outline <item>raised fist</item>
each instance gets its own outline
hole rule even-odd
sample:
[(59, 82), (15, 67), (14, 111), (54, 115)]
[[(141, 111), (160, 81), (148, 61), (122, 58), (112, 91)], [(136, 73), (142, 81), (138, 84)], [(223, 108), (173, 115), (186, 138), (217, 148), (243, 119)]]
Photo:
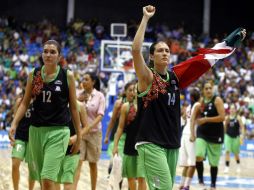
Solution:
[(143, 12), (144, 16), (147, 16), (149, 18), (153, 16), (155, 12), (155, 7), (150, 5), (143, 7)]

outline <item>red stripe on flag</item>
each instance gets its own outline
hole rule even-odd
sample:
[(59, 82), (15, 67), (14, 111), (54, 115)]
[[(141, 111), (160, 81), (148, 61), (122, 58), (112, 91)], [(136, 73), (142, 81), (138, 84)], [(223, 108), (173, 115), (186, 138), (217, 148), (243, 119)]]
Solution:
[(185, 88), (193, 82), (195, 81), (203, 74), (211, 68), (211, 66), (208, 61), (209, 60), (204, 59), (204, 55), (199, 55), (182, 62), (172, 68), (172, 69), (176, 75), (179, 81), (179, 85), (181, 89)]
[(193, 54), (213, 54), (211, 53), (220, 54), (227, 54), (232, 52), (232, 50), (228, 49), (217, 49), (203, 48), (199, 48), (201, 49), (197, 49), (199, 50)]

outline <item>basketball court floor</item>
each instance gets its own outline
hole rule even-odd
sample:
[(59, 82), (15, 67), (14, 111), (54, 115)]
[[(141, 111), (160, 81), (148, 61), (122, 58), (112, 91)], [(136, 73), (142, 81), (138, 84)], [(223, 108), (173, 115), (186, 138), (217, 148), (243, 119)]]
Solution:
[[(231, 163), (230, 170), (228, 174), (223, 174), (224, 166), (224, 158), (222, 155), (220, 162), (219, 172), (217, 186), (217, 190), (254, 190), (254, 154), (249, 152), (250, 153), (242, 153), (241, 166), (241, 172), (236, 174), (236, 166), (235, 161), (231, 157)], [(11, 149), (9, 148), (5, 149), (0, 149), (0, 190), (12, 190), (11, 169), (11, 157), (10, 159)], [(107, 170), (109, 162), (107, 155), (103, 152), (100, 160), (98, 164), (99, 171), (98, 174), (97, 190), (108, 190), (108, 177)], [(78, 187), (78, 190), (90, 190), (90, 179), (88, 163), (86, 162), (83, 166), (81, 176)], [(21, 169), (20, 190), (28, 190), (27, 179), (28, 174), (27, 169), (27, 165), (23, 162), (21, 165)], [(205, 183), (210, 185), (209, 168), (208, 163), (205, 161)], [(177, 190), (179, 183), (182, 169), (179, 167), (177, 167), (177, 171), (176, 182), (173, 190)], [(199, 188), (197, 188), (197, 179), (196, 172), (191, 189), (195, 190)], [(122, 190), (128, 190), (127, 185), (127, 180), (124, 178)], [(35, 184), (35, 190), (39, 190), (40, 188), (38, 183)]]

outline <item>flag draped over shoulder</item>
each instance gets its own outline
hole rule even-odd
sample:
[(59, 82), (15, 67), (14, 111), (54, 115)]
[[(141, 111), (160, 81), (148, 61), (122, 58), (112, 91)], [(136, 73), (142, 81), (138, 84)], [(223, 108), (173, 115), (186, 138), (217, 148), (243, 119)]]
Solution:
[(185, 88), (200, 77), (203, 74), (209, 70), (219, 59), (223, 59), (229, 56), (233, 53), (235, 49), (234, 46), (239, 45), (239, 40), (240, 42), (242, 37), (241, 34), (242, 28), (238, 28), (233, 32), (222, 42), (217, 44), (212, 48), (200, 48), (196, 53), (197, 55), (185, 61), (180, 63), (172, 68), (173, 71), (176, 75), (179, 81), (179, 85), (181, 89)]

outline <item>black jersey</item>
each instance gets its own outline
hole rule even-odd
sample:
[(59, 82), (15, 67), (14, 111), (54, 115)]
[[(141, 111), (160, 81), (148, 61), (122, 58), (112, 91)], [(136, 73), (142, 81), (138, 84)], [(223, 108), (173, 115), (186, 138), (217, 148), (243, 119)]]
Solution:
[(124, 148), (124, 154), (134, 156), (138, 155), (137, 151), (135, 148), (136, 138), (138, 130), (137, 122), (136, 117), (136, 112), (137, 112), (135, 107), (134, 104), (130, 104), (129, 102), (129, 107), (126, 119), (125, 129), (126, 137)]
[(168, 72), (167, 80), (163, 80), (159, 74), (153, 72), (154, 79), (148, 92), (143, 97), (141, 93), (138, 96), (138, 123), (139, 131), (137, 137), (137, 142), (150, 142), (156, 144), (165, 148), (175, 149), (180, 147), (181, 130), (180, 119), (181, 116), (180, 111), (180, 92), (178, 82), (176, 76), (173, 72), (169, 71)]
[(231, 118), (228, 123), (226, 127), (227, 127), (226, 134), (229, 135), (229, 136), (234, 138), (240, 135), (240, 125), (238, 120), (236, 116), (235, 118)]
[[(34, 102), (33, 101), (34, 110), (31, 121), (33, 126), (39, 127), (60, 126), (68, 126), (70, 119), (70, 112), (68, 107), (69, 97), (69, 92), (67, 80), (67, 70), (65, 70), (60, 67), (58, 73), (56, 77), (53, 81), (47, 83), (43, 82), (43, 87), (39, 95), (36, 95)], [(34, 76), (41, 72), (41, 68), (37, 68), (34, 72)]]
[(16, 131), (15, 139), (18, 139), (23, 141), (28, 142), (29, 134), (29, 128), (31, 121), (31, 115), (33, 111), (33, 107), (32, 104), (30, 104), (24, 116), (20, 121)]
[[(223, 122), (219, 122), (217, 123), (206, 123), (200, 126), (198, 126), (197, 131), (197, 137), (202, 138), (209, 142), (214, 143), (219, 143), (219, 144), (223, 143), (224, 137), (224, 133)], [(201, 107), (201, 117), (214, 117), (219, 115), (218, 113), (214, 101), (215, 103), (216, 96), (214, 96), (211, 101), (206, 103), (204, 102), (202, 102)]]

